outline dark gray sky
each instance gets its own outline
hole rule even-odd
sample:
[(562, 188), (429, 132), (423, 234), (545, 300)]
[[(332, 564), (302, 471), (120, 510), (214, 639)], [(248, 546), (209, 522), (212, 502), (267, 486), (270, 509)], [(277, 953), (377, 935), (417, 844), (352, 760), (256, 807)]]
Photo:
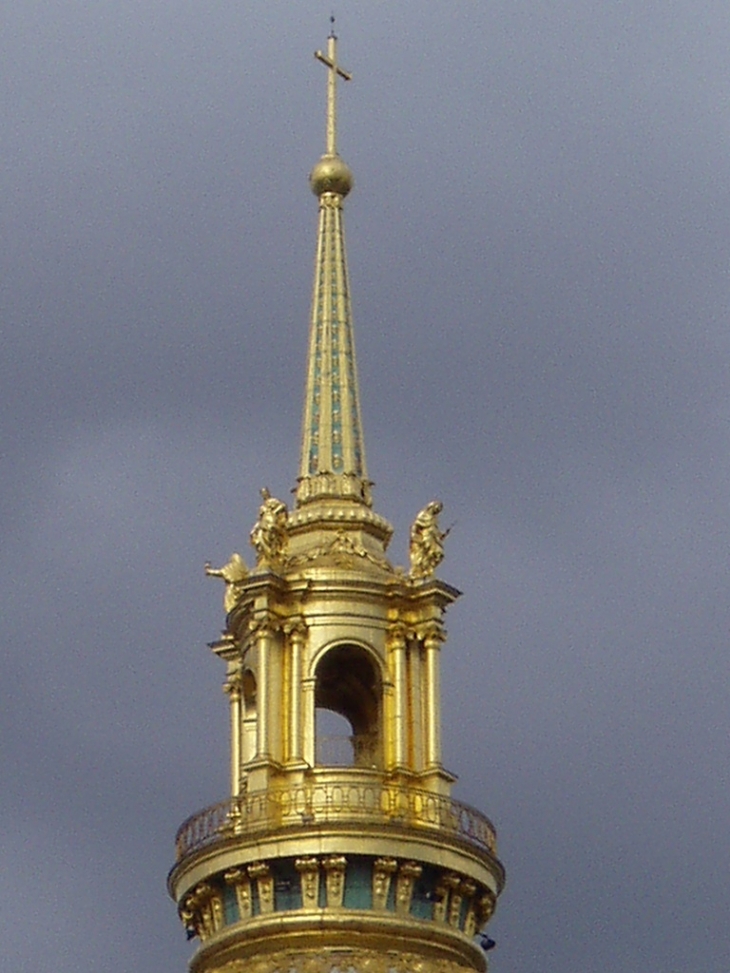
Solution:
[[(346, 214), (367, 449), (378, 509), (395, 523), (394, 560), (403, 563), (413, 513), (435, 495), (444, 500), (446, 523), (456, 520), (441, 575), (466, 593), (450, 613), (443, 665), (446, 752), (461, 798), (485, 810), (498, 826), (509, 881), (494, 924), (493, 973), (680, 973), (726, 973), (730, 966), (727, 899), (730, 479), (728, 264), (730, 245), (730, 19), (726, 2), (695, 0), (517, 0), (384, 3), (339, 3), (340, 58), (355, 76), (341, 96), (341, 148), (357, 179)], [(262, 484), (284, 497), (295, 478), (317, 207), (305, 180), (324, 145), (324, 71), (311, 56), (325, 41), (329, 3), (134, 0), (25, 0), (5, 7), (0, 28), (1, 417), (0, 566), (1, 670), (0, 947), (13, 971), (183, 971), (190, 952), (164, 887), (176, 828), (187, 814), (226, 796), (228, 747), (221, 669), (204, 644), (222, 627), (221, 588), (203, 577), (203, 562), (244, 553)]]

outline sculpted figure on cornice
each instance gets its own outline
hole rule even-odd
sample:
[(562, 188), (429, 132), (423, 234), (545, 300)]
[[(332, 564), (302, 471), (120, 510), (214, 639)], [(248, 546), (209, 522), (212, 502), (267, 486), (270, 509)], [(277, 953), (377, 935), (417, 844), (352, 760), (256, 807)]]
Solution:
[(224, 603), (224, 609), (227, 615), (236, 607), (243, 594), (243, 584), (248, 576), (248, 568), (239, 553), (233, 553), (228, 563), (220, 568), (213, 568), (208, 561), (205, 565), (205, 572), (207, 576), (220, 578), (225, 582)]
[(443, 508), (441, 501), (431, 501), (419, 513), (412, 524), (410, 532), (410, 576), (415, 579), (424, 579), (432, 576), (444, 557), (444, 549), (443, 542), (448, 535), (449, 530), (441, 531), (438, 520)]
[(285, 503), (271, 495), (268, 489), (265, 487), (261, 489), (262, 503), (259, 509), (259, 517), (251, 531), (250, 540), (257, 553), (257, 565), (275, 565), (282, 561), (287, 545), (287, 533), (288, 511)]

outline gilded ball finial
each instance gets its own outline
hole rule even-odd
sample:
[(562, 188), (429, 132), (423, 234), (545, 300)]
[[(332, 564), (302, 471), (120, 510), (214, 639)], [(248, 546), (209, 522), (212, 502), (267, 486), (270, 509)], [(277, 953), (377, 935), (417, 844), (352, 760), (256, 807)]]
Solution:
[(335, 193), (345, 197), (351, 190), (354, 183), (352, 172), (345, 162), (338, 155), (324, 154), (314, 167), (310, 175), (310, 186), (314, 194), (319, 197), (325, 193)]

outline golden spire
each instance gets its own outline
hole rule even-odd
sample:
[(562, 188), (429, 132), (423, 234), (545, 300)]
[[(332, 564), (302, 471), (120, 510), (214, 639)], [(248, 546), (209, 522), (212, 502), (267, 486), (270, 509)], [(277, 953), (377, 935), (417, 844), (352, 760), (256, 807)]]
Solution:
[(336, 152), (336, 102), (338, 77), (348, 81), (352, 77), (337, 62), (337, 39), (333, 29), (328, 38), (327, 54), (316, 51), (314, 56), (328, 68), (326, 151), (312, 171), (309, 183), (319, 199), (319, 222), (310, 328), (309, 351), (297, 499), (299, 505), (318, 499), (346, 499), (370, 503), (361, 422), (343, 222), (343, 200), (353, 186), (352, 172)]
[[(263, 489), (259, 518), (250, 535), (258, 560), (251, 571), (237, 553), (221, 568), (206, 567), (206, 573), (225, 581), (226, 631), (210, 647), (227, 666), (225, 689), (229, 701), (231, 797), (190, 817), (177, 832), (177, 861), (167, 881), (188, 937), (200, 939), (189, 973), (333, 973), (344, 968), (375, 973), (487, 973), (485, 956), (473, 938), (491, 916), (505, 880), (492, 823), (479, 812), (451, 798), (453, 776), (442, 766), (440, 679), (444, 613), (460, 593), (433, 575), (443, 556), (444, 531), (438, 525), (441, 503), (432, 500), (417, 516), (410, 533), (410, 573), (392, 567), (384, 555), (393, 528), (370, 507), (361, 435), (342, 224), (342, 200), (353, 184), (349, 170), (336, 153), (335, 84), (348, 75), (337, 65), (335, 36), (330, 35), (327, 54), (316, 55), (328, 68), (327, 150), (310, 177), (320, 210), (301, 470), (295, 511)], [(344, 720), (344, 733), (329, 737), (328, 719)]]

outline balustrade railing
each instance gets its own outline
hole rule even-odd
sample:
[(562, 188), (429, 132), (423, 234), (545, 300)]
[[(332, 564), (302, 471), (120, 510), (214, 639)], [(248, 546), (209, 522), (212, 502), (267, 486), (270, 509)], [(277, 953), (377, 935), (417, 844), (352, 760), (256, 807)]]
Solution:
[(378, 823), (410, 829), (439, 831), (496, 854), (496, 831), (489, 819), (478, 811), (453, 799), (426, 791), (375, 782), (348, 781), (338, 782), (327, 781), (301, 785), (287, 789), (249, 793), (202, 810), (185, 821), (176, 835), (176, 849), (178, 861), (201, 848), (238, 834), (253, 835), (280, 828), (307, 827), (327, 823)]

